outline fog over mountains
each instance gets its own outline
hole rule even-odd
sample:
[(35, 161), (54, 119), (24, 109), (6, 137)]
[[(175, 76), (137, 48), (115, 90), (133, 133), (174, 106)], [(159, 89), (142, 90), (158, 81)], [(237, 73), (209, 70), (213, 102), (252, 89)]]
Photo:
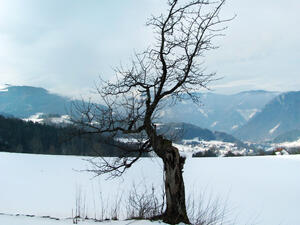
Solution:
[(234, 134), (235, 136), (244, 140), (256, 141), (260, 141), (271, 140), (278, 136), (283, 134), (300, 128), (300, 92), (288, 92), (280, 95), (276, 97), (265, 106), (262, 111), (249, 120), (244, 126), (237, 130)]
[(33, 115), (38, 113), (53, 114), (58, 114), (62, 115), (67, 113), (71, 106), (71, 100), (65, 97), (50, 93), (45, 89), (37, 87), (25, 86), (8, 86), (5, 88), (0, 90), (0, 113), (4, 114), (8, 114), (20, 118), (27, 118)]
[[(211, 93), (199, 93), (201, 100), (201, 106), (197, 105), (188, 100), (182, 101), (175, 105), (166, 107), (160, 112), (161, 118), (160, 122), (165, 123), (188, 123), (201, 128), (208, 133), (217, 131), (224, 132), (244, 141), (260, 142), (265, 141), (272, 140), (278, 136), (277, 140), (289, 140), (290, 133), (294, 139), (298, 137), (300, 126), (300, 92), (290, 92), (284, 93), (272, 92), (260, 90), (242, 92), (231, 95), (226, 95)], [(51, 114), (64, 115), (70, 110), (72, 100), (56, 94), (50, 93), (45, 89), (41, 88), (26, 86), (8, 86), (0, 91), (0, 114), (7, 116), (12, 116), (25, 119), (41, 113), (45, 115)], [(192, 136), (192, 126), (186, 126), (191, 129), (188, 134)]]
[(269, 92), (261, 90), (257, 90), (255, 91), (249, 91), (231, 95), (225, 95), (210, 93), (200, 94), (201, 102), (200, 106), (195, 105), (192, 101), (183, 101), (172, 107), (168, 107), (161, 112), (162, 117), (162, 121), (171, 122), (182, 122), (191, 123), (195, 125), (213, 130), (221, 131), (229, 133), (234, 133), (239, 128), (245, 124), (254, 116), (261, 111), (263, 107), (279, 93), (275, 92)]

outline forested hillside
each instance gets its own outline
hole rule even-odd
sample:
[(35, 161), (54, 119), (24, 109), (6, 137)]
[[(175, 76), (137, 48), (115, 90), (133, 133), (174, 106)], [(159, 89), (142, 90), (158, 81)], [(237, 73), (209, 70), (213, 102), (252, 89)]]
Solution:
[(109, 140), (107, 138), (96, 136), (82, 137), (74, 135), (78, 132), (73, 127), (57, 127), (41, 124), (30, 122), (26, 122), (22, 120), (14, 118), (5, 118), (4, 116), (0, 116), (0, 151), (24, 153), (46, 154), (67, 155), (88, 155), (92, 156), (96, 155), (105, 156), (118, 156), (121, 154), (126, 154), (109, 144)]

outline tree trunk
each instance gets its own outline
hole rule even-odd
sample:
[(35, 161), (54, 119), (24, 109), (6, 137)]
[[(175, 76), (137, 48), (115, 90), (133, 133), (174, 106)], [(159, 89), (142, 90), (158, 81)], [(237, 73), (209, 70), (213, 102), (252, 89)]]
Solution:
[(163, 216), (163, 221), (170, 224), (177, 224), (181, 222), (188, 224), (190, 224), (187, 214), (186, 210), (185, 195), (185, 190), (182, 172), (185, 160), (186, 159), (179, 155), (178, 149), (171, 145), (165, 151), (164, 157), (163, 157), (165, 181), (166, 203), (166, 210)]

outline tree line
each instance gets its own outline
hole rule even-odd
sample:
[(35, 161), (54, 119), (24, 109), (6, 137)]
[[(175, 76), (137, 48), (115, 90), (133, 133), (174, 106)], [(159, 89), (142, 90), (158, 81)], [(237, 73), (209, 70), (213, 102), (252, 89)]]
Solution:
[(3, 116), (0, 116), (0, 152), (32, 153), (37, 154), (69, 155), (92, 156), (115, 157), (113, 156), (135, 155), (129, 151), (120, 151), (119, 147), (115, 147), (114, 141), (107, 137), (98, 135), (81, 136), (75, 135), (79, 132), (74, 126), (68, 126), (62, 127), (36, 123), (15, 118), (7, 118)]

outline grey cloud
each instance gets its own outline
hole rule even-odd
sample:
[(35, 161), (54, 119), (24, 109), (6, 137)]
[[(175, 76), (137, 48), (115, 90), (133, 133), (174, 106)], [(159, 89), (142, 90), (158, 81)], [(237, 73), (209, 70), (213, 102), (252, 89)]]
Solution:
[[(107, 78), (113, 74), (111, 68), (122, 62), (126, 64), (134, 50), (141, 50), (150, 44), (153, 38), (151, 32), (144, 26), (147, 19), (151, 13), (159, 13), (163, 7), (162, 0), (130, 0), (126, 1), (94, 0), (83, 1), (79, 0), (26, 0), (2, 0), (0, 10), (0, 70), (1, 82), (42, 86), (64, 94), (83, 94), (88, 88), (92, 88), (94, 82), (100, 74)], [(220, 45), (220, 49), (208, 53), (206, 60), (208, 71), (217, 71), (224, 79), (214, 85), (217, 92), (229, 92), (233, 90), (252, 89), (262, 88), (260, 83), (267, 83), (266, 88), (288, 90), (300, 85), (298, 62), (300, 49), (299, 45), (300, 33), (297, 23), (300, 19), (298, 12), (300, 4), (297, 0), (284, 1), (246, 1), (232, 0), (227, 2), (223, 15), (228, 18), (237, 13), (237, 18), (228, 24), (228, 29), (225, 37), (215, 42)], [(235, 82), (241, 84), (230, 87)], [(258, 80), (257, 84), (248, 81)], [(282, 84), (279, 88), (278, 83)]]

